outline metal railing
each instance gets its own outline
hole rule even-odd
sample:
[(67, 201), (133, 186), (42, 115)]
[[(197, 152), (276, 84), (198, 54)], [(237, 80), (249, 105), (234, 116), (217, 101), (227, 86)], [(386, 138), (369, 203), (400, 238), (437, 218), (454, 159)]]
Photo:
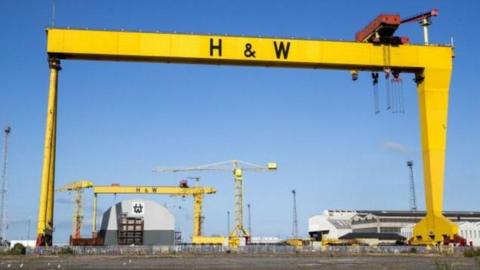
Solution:
[(372, 254), (437, 254), (460, 255), (467, 247), (438, 247), (430, 248), (419, 246), (329, 246), (314, 247), (312, 246), (296, 247), (283, 245), (255, 245), (240, 247), (233, 249), (225, 246), (211, 245), (181, 245), (177, 246), (85, 246), (63, 247), (35, 248), (27, 248), (27, 254), (46, 255), (55, 255), (70, 254), (82, 256), (100, 255), (107, 256), (160, 256), (193, 255), (212, 255), (225, 253), (229, 253), (243, 255), (260, 255), (264, 254), (287, 255), (337, 256), (355, 255)]

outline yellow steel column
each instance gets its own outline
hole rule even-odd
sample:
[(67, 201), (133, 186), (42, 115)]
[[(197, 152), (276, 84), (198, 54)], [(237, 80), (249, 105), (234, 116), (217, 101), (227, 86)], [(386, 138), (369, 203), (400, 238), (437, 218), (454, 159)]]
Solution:
[(96, 222), (97, 200), (97, 195), (98, 194), (94, 193), (92, 209), (92, 232), (94, 235), (95, 237), (96, 231)]
[(443, 216), (443, 201), (444, 179), (445, 158), (447, 123), (449, 86), (451, 73), (451, 68), (426, 68), (421, 75), (417, 75), (418, 81), (418, 93), (419, 101), (421, 134), (423, 158), (426, 207), (427, 212), (425, 217), (414, 227), (413, 236), (413, 244), (438, 244), (444, 241), (444, 237), (452, 239), (454, 235), (458, 233), (458, 226)]
[(50, 162), (48, 192), (47, 200), (46, 219), (45, 223), (47, 231), (53, 231), (53, 224), (54, 206), (53, 206), (55, 194), (54, 192), (55, 186), (55, 173), (56, 149), (57, 117), (58, 113), (57, 112), (58, 107), (57, 107), (58, 101), (58, 93), (55, 97), (55, 102), (54, 106), (56, 109), (53, 116), (53, 127), (52, 142), (50, 158)]
[[(42, 174), (39, 204), (37, 231), (37, 246), (51, 246), (52, 242), (53, 212), (53, 193), (52, 189), (54, 185), (54, 168), (55, 159), (54, 155), (55, 147), (56, 120), (57, 102), (58, 72), (61, 68), (59, 59), (49, 59), (50, 75), (50, 81), (48, 99), (47, 119), (46, 124), (44, 147), (44, 152)], [(48, 221), (51, 224), (47, 224)]]
[(202, 230), (201, 226), (202, 222), (202, 210), (203, 194), (199, 193), (200, 194), (194, 194), (194, 210), (193, 233), (193, 237), (197, 237), (202, 235)]

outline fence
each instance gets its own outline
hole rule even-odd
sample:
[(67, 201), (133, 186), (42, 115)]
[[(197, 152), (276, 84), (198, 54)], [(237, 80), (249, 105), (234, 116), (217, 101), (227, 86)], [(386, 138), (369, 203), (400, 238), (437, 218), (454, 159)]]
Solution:
[(214, 246), (204, 245), (200, 246), (194, 245), (180, 245), (178, 246), (84, 246), (64, 247), (34, 248), (27, 248), (27, 254), (48, 255), (55, 255), (70, 254), (82, 256), (96, 255), (113, 256), (173, 256), (180, 255), (184, 256), (193, 255), (212, 255), (229, 253), (241, 255), (256, 255), (269, 254), (273, 255), (336, 256), (379, 254), (410, 254), (414, 253), (419, 254), (436, 254), (461, 255), (466, 248), (460, 247), (437, 247), (431, 248), (419, 246), (336, 246), (329, 246), (315, 247), (311, 246), (301, 247), (296, 247), (284, 245), (254, 245), (241, 247), (234, 249), (223, 246)]

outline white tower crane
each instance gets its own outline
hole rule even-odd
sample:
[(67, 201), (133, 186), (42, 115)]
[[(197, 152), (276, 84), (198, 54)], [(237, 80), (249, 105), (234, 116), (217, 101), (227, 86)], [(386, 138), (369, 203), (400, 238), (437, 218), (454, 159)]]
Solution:
[[(192, 166), (173, 168), (157, 167), (153, 170), (156, 172), (180, 172), (203, 171), (230, 171), (233, 173), (235, 186), (234, 191), (235, 220), (234, 227), (230, 234), (230, 238), (236, 240), (243, 241), (239, 239), (247, 239), (251, 236), (243, 224), (243, 174), (245, 171), (258, 172), (272, 171), (277, 169), (277, 163), (269, 163), (266, 165), (259, 165), (248, 162), (237, 160), (228, 160), (226, 161), (197, 166)], [(237, 242), (237, 243), (231, 245), (242, 245)]]

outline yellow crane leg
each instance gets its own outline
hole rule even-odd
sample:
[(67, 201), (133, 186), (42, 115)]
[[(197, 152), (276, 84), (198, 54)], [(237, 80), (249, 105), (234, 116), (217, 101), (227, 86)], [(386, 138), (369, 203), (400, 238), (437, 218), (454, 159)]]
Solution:
[[(54, 182), (56, 154), (56, 143), (57, 121), (57, 108), (55, 111), (53, 121), (53, 131), (52, 140), (53, 142), (51, 147), (49, 176), (47, 201), (46, 218), (46, 229), (53, 232), (53, 225), (54, 207), (53, 203), (54, 203), (55, 192), (54, 187), (55, 186)], [(55, 103), (53, 107), (58, 108), (57, 103), (58, 105), (57, 99), (58, 101), (58, 93), (55, 97)]]
[(194, 200), (194, 217), (193, 228), (192, 243), (196, 245), (226, 245), (227, 241), (225, 237), (218, 237), (202, 236), (202, 208), (204, 193), (199, 193), (194, 195), (193, 194)]
[(426, 206), (426, 216), (414, 227), (412, 243), (415, 244), (430, 245), (443, 243), (444, 238), (453, 239), (454, 235), (458, 234), (458, 226), (443, 216), (443, 200), (444, 178), (446, 140), (447, 126), (448, 102), (451, 68), (426, 68), (422, 74), (417, 75), (421, 133), (422, 146), (424, 166), (424, 178)]
[(53, 199), (55, 152), (57, 100), (58, 78), (58, 72), (61, 68), (59, 59), (49, 59), (50, 75), (50, 80), (48, 100), (48, 106), (46, 126), (44, 146), (44, 152), (41, 184), (39, 204), (37, 231), (37, 237), (36, 246), (52, 246), (53, 212)]
[(202, 220), (202, 210), (203, 194), (198, 194), (194, 195), (194, 213), (193, 232), (193, 237), (196, 237), (201, 236), (202, 232), (201, 226)]

